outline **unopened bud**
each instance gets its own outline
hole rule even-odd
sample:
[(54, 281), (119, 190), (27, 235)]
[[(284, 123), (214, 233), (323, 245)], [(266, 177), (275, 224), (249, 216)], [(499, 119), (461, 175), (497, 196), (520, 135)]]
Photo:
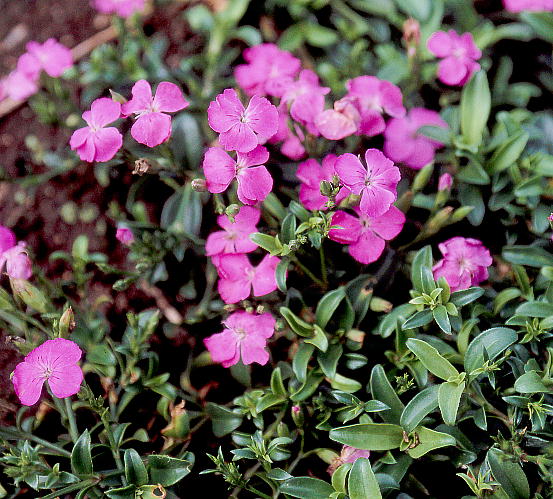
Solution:
[(116, 92), (111, 89), (109, 89), (109, 90), (112, 100), (121, 104), (123, 104), (127, 103), (127, 99), (122, 95), (117, 92)]
[(434, 167), (432, 163), (430, 163), (420, 170), (414, 178), (412, 186), (412, 190), (415, 192), (421, 191), (427, 184), (433, 172)]
[(403, 25), (403, 39), (406, 45), (407, 49), (408, 57), (411, 58), (416, 54), (417, 48), (420, 42), (420, 37), (421, 35), (419, 22), (413, 18), (408, 18)]
[(453, 180), (452, 176), (448, 173), (444, 173), (440, 176), (438, 184), (438, 191), (450, 190), (452, 185)]
[(442, 209), (431, 218), (426, 225), (423, 230), (424, 233), (427, 237), (436, 233), (449, 222), (450, 217), (454, 207), (448, 206)]
[(199, 192), (207, 192), (207, 188), (206, 179), (197, 178), (192, 180), (191, 185), (194, 191)]
[(347, 330), (346, 337), (350, 340), (362, 344), (364, 340), (365, 334), (363, 331), (356, 329), (352, 329), (348, 331)]
[(145, 158), (140, 158), (136, 160), (134, 164), (134, 168), (132, 172), (133, 175), (137, 175), (141, 176), (145, 174), (151, 167), (152, 166), (149, 160)]
[(74, 319), (74, 314), (72, 308), (68, 307), (62, 315), (59, 322), (58, 333), (59, 331), (59, 337), (64, 338), (68, 338), (70, 332), (74, 329), (76, 325)]
[(292, 406), (291, 411), (292, 418), (294, 422), (298, 427), (302, 427), (304, 423), (304, 417), (303, 412), (300, 406), (299, 405), (296, 405)]
[(240, 206), (236, 204), (231, 204), (225, 209), (225, 213), (228, 217), (231, 222), (234, 223), (234, 218), (238, 213), (240, 209)]
[(371, 311), (376, 312), (383, 312), (387, 313), (391, 311), (393, 307), (393, 304), (386, 300), (379, 297), (373, 296), (369, 306)]
[(451, 223), (455, 223), (460, 221), (464, 219), (474, 208), (473, 206), (462, 206), (464, 207), (457, 208), (453, 213), (451, 216), (450, 221)]
[(328, 181), (323, 179), (320, 183), (320, 194), (326, 197), (329, 197), (333, 195), (334, 188), (332, 184)]

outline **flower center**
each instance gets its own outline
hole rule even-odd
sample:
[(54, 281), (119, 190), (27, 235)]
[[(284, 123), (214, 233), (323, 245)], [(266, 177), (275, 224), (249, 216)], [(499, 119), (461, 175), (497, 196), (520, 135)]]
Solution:
[(235, 328), (235, 333), (238, 337), (239, 341), (240, 341), (244, 340), (247, 335), (246, 331), (245, 330), (241, 328), (237, 328), (236, 330)]

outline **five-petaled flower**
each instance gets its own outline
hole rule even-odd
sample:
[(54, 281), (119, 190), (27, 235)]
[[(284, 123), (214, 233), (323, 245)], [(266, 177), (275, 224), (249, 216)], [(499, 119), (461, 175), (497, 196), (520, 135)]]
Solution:
[(75, 342), (60, 337), (52, 340), (48, 340), (33, 350), (25, 357), (24, 361), (18, 364), (14, 370), (12, 380), (16, 394), (23, 405), (29, 406), (35, 404), (40, 398), (43, 385), (46, 381), (55, 397), (64, 398), (74, 395), (79, 391), (84, 374), (78, 364), (82, 354), (81, 350)]
[(185, 99), (182, 92), (178, 86), (169, 82), (160, 82), (153, 97), (150, 84), (145, 80), (138, 80), (132, 88), (132, 99), (122, 105), (121, 111), (124, 116), (136, 115), (137, 118), (131, 129), (131, 135), (136, 141), (149, 147), (154, 147), (168, 140), (171, 135), (171, 118), (167, 113), (173, 113), (186, 108), (189, 104)]
[(259, 246), (249, 239), (249, 235), (257, 231), (257, 224), (260, 218), (260, 212), (257, 208), (250, 206), (242, 206), (232, 221), (225, 215), (220, 215), (217, 219), (217, 223), (223, 230), (214, 232), (209, 235), (206, 242), (206, 256), (212, 256), (222, 254), (233, 254), (248, 253), (253, 251)]
[(120, 118), (121, 112), (121, 104), (108, 98), (99, 98), (92, 103), (90, 111), (85, 111), (82, 116), (88, 126), (76, 130), (72, 135), (70, 141), (71, 149), (75, 150), (81, 159), (88, 162), (98, 161), (100, 162), (107, 161), (113, 158), (122, 145), (122, 134), (114, 127), (105, 127)]
[(277, 108), (269, 102), (266, 98), (254, 95), (245, 109), (234, 89), (226, 89), (223, 93), (218, 95), (215, 100), (211, 102), (208, 108), (208, 121), (211, 128), (219, 134), (219, 144), (228, 151), (234, 150), (243, 153), (250, 152), (260, 144), (264, 143), (277, 132), (279, 121)]
[(353, 194), (360, 195), (360, 212), (372, 217), (384, 214), (396, 199), (397, 195), (396, 188), (400, 178), (399, 168), (380, 151), (376, 149), (368, 149), (365, 154), (366, 168), (358, 157), (350, 153), (339, 156), (335, 165), (335, 169), (341, 181)]
[(255, 362), (265, 366), (269, 359), (269, 353), (266, 348), (267, 339), (273, 336), (276, 322), (273, 316), (267, 312), (256, 316), (245, 311), (237, 311), (230, 315), (223, 323), (225, 329), (221, 332), (204, 339), (204, 343), (211, 355), (214, 362), (220, 363), (225, 367), (229, 367), (237, 363), (241, 359), (243, 363), (247, 365)]
[(26, 280), (30, 278), (32, 274), (32, 265), (25, 248), (26, 244), (23, 242), (17, 242), (15, 235), (11, 230), (4, 226), (0, 226), (0, 271), (5, 265), (7, 274), (10, 278), (17, 279), (22, 279)]

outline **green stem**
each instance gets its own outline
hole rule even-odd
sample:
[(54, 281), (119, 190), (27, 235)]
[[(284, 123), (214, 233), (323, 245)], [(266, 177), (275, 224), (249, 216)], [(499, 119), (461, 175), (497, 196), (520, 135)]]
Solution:
[(79, 439), (79, 433), (75, 418), (75, 414), (72, 407), (71, 401), (71, 397), (66, 397), (64, 400), (65, 404), (66, 414), (68, 419), (69, 425), (69, 430), (72, 441), (75, 442)]
[[(124, 469), (123, 463), (120, 455), (119, 448), (116, 442), (111, 428), (110, 423), (107, 417), (107, 411), (101, 415), (101, 419), (105, 429), (109, 442), (113, 457), (117, 467), (117, 470), (123, 473)], [(127, 485), (125, 477), (123, 475), (122, 479), (123, 485)]]
[(82, 481), (70, 485), (54, 492), (41, 497), (40, 499), (53, 499), (64, 496), (66, 494), (92, 486), (98, 482), (94, 479), (90, 479)]
[(262, 492), (253, 487), (249, 486), (248, 486), (244, 488), (247, 488), (245, 489), (255, 494), (259, 497), (263, 499), (273, 499), (273, 497)]
[(321, 287), (324, 288), (326, 287), (325, 283), (317, 277), (304, 265), (295, 257), (293, 257), (292, 260), (308, 277), (312, 279), (312, 281)]
[(71, 457), (71, 453), (68, 451), (54, 444), (33, 435), (28, 433), (18, 431), (14, 431), (8, 428), (0, 429), (0, 436), (8, 440), (15, 440), (24, 439), (32, 441), (44, 447), (54, 451), (63, 456), (69, 458)]
[(322, 280), (325, 284), (326, 287), (328, 284), (328, 278), (326, 260), (324, 251), (322, 243), (319, 249), (320, 260), (321, 270)]

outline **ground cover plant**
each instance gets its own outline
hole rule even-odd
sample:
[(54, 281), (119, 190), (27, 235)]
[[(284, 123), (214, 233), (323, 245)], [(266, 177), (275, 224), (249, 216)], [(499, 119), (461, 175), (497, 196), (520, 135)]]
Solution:
[(82, 0), (87, 36), (65, 44), (63, 33), (10, 31), (3, 44), (19, 37), (0, 83), (3, 156), (0, 219), (0, 295), (1, 357), (0, 497), (151, 498), (222, 497), (338, 499), (417, 498), (553, 498), (553, 268), (552, 239), (553, 154), (552, 69), (553, 5), (549, 0), (270, 0), (264, 1)]

